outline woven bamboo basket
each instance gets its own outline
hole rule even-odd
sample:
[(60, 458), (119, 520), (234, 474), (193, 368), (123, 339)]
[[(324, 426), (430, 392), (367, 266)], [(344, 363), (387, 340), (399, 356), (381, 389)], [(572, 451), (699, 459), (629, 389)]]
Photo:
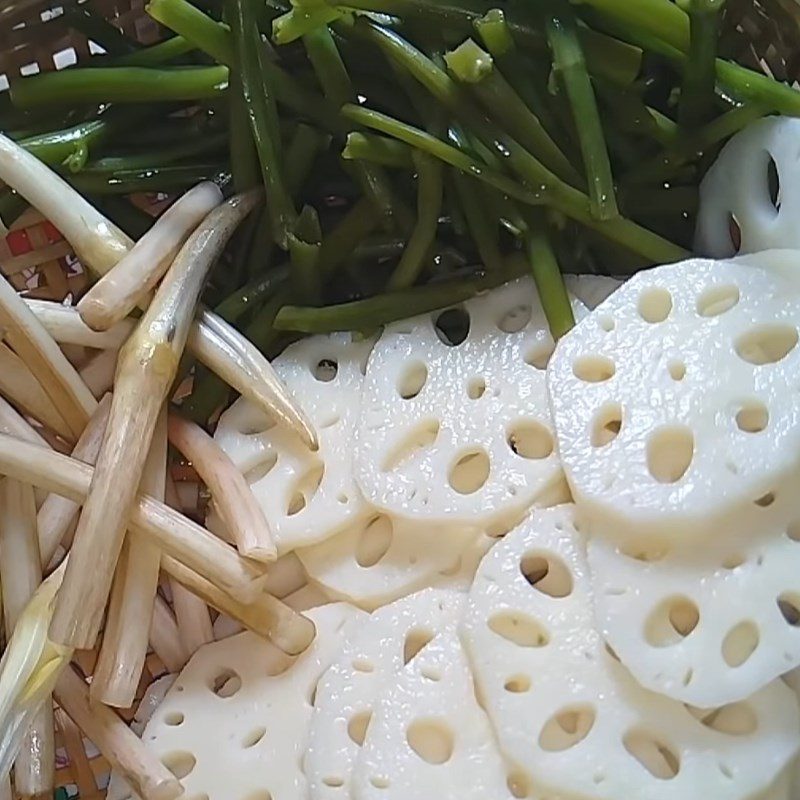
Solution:
[[(0, 91), (5, 90), (13, 77), (84, 63), (101, 50), (83, 36), (70, 29), (60, 19), (63, 7), (76, 0), (0, 0)], [(84, 270), (59, 232), (35, 210), (28, 210), (14, 223), (5, 238), (0, 234), (0, 270), (19, 291), (27, 296), (74, 303), (88, 285)], [(800, 82), (800, 0), (728, 0), (724, 56), (792, 83)], [(111, 767), (61, 710), (56, 708), (56, 800), (100, 800), (105, 797)], [(140, 44), (151, 44), (162, 38), (163, 30), (143, 11), (147, 0), (88, 0), (91, 8)], [(146, 687), (168, 670), (153, 652), (148, 656), (134, 706), (119, 713), (127, 721), (131, 721)], [(173, 470), (173, 478), (182, 484), (185, 507), (197, 509), (200, 494), (196, 476), (190, 466), (180, 465)], [(96, 653), (84, 652), (76, 659), (86, 675), (92, 672)], [(139, 204), (156, 212), (160, 205), (154, 197), (140, 197)]]

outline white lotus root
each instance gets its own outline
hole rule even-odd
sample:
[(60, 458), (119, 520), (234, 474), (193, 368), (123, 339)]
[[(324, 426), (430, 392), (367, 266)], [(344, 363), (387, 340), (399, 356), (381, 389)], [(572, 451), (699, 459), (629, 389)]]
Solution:
[(404, 667), (423, 648), (442, 632), (455, 630), (463, 606), (464, 594), (429, 589), (382, 608), (372, 614), (345, 643), (343, 648), (318, 684), (304, 770), (310, 786), (311, 800), (348, 800), (350, 782), (360, 747), (364, 741), (375, 706), (384, 688), (393, 684)]
[(728, 141), (701, 184), (695, 249), (702, 254), (720, 258), (729, 257), (737, 252), (750, 253), (776, 248), (800, 249), (800, 227), (797, 223), (800, 213), (800, 150), (797, 143), (800, 138), (800, 120), (784, 117), (767, 117), (752, 124)]
[(296, 551), (310, 579), (333, 597), (351, 602), (368, 611), (431, 585), (440, 578), (459, 571), (464, 553), (470, 548), (470, 538), (459, 529), (393, 518), (383, 514), (361, 521), (354, 527), (316, 545)]
[(188, 663), (145, 728), (142, 739), (183, 783), (187, 798), (207, 798), (211, 800), (297, 800), (308, 795), (307, 782), (300, 765), (307, 741), (313, 694), (318, 679), (334, 657), (350, 627), (347, 622), (357, 625), (362, 612), (343, 604), (333, 604), (309, 612), (317, 627), (318, 636), (307, 651), (295, 659), (288, 657), (265, 640), (249, 632), (202, 647)]
[(364, 744), (359, 754), (351, 785), (351, 797), (359, 800), (511, 800), (504, 763), (500, 756), (488, 719), (476, 701), (470, 669), (455, 630), (441, 634), (423, 648), (393, 680), (386, 682), (371, 719)]
[(245, 399), (238, 400), (220, 419), (215, 439), (246, 477), (272, 526), (275, 540), (280, 554), (324, 540), (364, 518), (370, 512), (354, 482), (352, 462), (354, 427), (360, 413), (360, 395), (366, 361), (372, 345), (372, 341), (353, 341), (351, 334), (335, 334), (330, 336), (315, 336), (292, 345), (273, 362), (276, 371), (293, 395), (302, 405), (318, 432), (319, 451), (311, 452), (294, 433), (276, 424)]
[(532, 279), (521, 279), (465, 304), (463, 308), (440, 311), (388, 326), (377, 343), (368, 363), (357, 442), (356, 474), (359, 485), (371, 503), (396, 516), (434, 521), (461, 521), (478, 527), (500, 517), (518, 516), (559, 480), (562, 471), (555, 451), (543, 371), (554, 346)]
[(607, 641), (641, 685), (695, 706), (710, 707), (742, 700), (800, 663), (800, 513), (795, 496), (782, 495), (767, 507), (754, 506), (743, 521), (743, 534), (711, 536), (707, 540), (661, 548), (618, 548), (604, 537), (593, 537), (588, 546), (598, 623)]
[(768, 504), (771, 497), (789, 489), (800, 455), (800, 408), (792, 395), (800, 365), (797, 327), (800, 322), (800, 298), (781, 274), (740, 263), (694, 260), (638, 273), (559, 342), (548, 371), (549, 389), (561, 460), (587, 531), (628, 540), (663, 538), (690, 540), (733, 531), (753, 503)]
[(616, 278), (606, 276), (585, 274), (587, 275), (565, 275), (564, 280), (568, 291), (577, 298), (588, 308), (592, 310), (602, 303), (622, 285), (622, 281)]
[(589, 574), (580, 535), (575, 531), (572, 505), (536, 512), (490, 551), (482, 563), (469, 597), (461, 634), (472, 665), (477, 686), (503, 752), (514, 768), (545, 792), (591, 800), (713, 798), (717, 800), (744, 800), (769, 789), (797, 751), (800, 716), (793, 694), (781, 680), (773, 682), (742, 703), (703, 712), (642, 688), (606, 647), (595, 627)]

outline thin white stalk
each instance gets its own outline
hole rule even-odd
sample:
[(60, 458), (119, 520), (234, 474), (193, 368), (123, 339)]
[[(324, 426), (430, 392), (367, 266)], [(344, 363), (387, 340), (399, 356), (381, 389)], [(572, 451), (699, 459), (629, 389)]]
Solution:
[(279, 423), (291, 428), (311, 450), (319, 448), (315, 428), (308, 417), (277, 375), (269, 361), (248, 339), (221, 318), (207, 309), (203, 309), (199, 316), (199, 326), (191, 332), (188, 344), (201, 362), (242, 395), (259, 407), (266, 410)]
[[(42, 576), (36, 529), (36, 511), (33, 487), (6, 478), (0, 484), (0, 507), (2, 514), (0, 521), (0, 580), (2, 584), (4, 616), (7, 634), (11, 634), (26, 606), (41, 582)], [(14, 768), (14, 782), (17, 793), (23, 797), (40, 797), (52, 792), (54, 772), (55, 754), (52, 708), (51, 702), (45, 702), (34, 718), (22, 741)]]
[(24, 363), (13, 351), (0, 341), (0, 393), (31, 417), (37, 420), (62, 437), (70, 438), (72, 433), (51, 399)]
[[(187, 654), (192, 654), (203, 645), (214, 640), (213, 628), (208, 608), (203, 599), (194, 594), (171, 576), (167, 576), (172, 596), (172, 602), (178, 627), (181, 642)], [(169, 506), (179, 512), (183, 511), (174, 483), (168, 474), (166, 485), (166, 501)]]
[(137, 325), (135, 319), (124, 319), (105, 331), (95, 331), (83, 321), (76, 307), (63, 305), (59, 302), (26, 298), (25, 303), (52, 337), (61, 345), (76, 345), (100, 350), (117, 349), (122, 346)]
[(261, 561), (276, 561), (277, 553), (267, 520), (250, 487), (236, 466), (214, 440), (199, 426), (176, 415), (170, 415), (168, 426), (169, 440), (193, 466), (211, 494), (216, 508), (224, 524), (242, 555)]
[(78, 522), (67, 569), (50, 630), (51, 639), (61, 644), (78, 648), (92, 648), (96, 639), (110, 592), (113, 575), (145, 462), (159, 411), (172, 385), (207, 274), (238, 225), (255, 205), (258, 196), (251, 194), (234, 197), (210, 213), (183, 246), (135, 331), (120, 352), (110, 417), (91, 487)]
[(190, 590), (198, 595), (220, 611), (238, 621), (245, 627), (268, 639), (287, 654), (294, 655), (304, 651), (314, 639), (315, 629), (313, 622), (290, 608), (284, 602), (265, 592), (260, 592), (251, 602), (241, 602), (222, 592), (211, 584), (204, 578), (166, 555), (162, 562), (165, 570)]
[(46, 218), (53, 222), (74, 249), (81, 262), (102, 275), (116, 264), (133, 245), (132, 240), (98, 211), (56, 173), (7, 137), (0, 135), (0, 180), (14, 189)]
[(175, 617), (167, 604), (160, 596), (156, 594), (148, 631), (149, 637), (153, 650), (165, 666), (169, 672), (179, 672), (188, 661), (190, 654), (183, 646)]
[[(134, 702), (149, 646), (150, 622), (158, 586), (161, 552), (153, 543), (141, 538), (128, 535), (125, 539), (115, 575), (102, 643), (90, 690), (91, 699), (113, 707), (129, 708)], [(167, 408), (162, 407), (155, 429), (140, 485), (140, 492), (164, 501), (167, 467)]]
[(131, 730), (115, 712), (104, 706), (90, 704), (88, 686), (72, 667), (68, 667), (61, 675), (56, 686), (55, 695), (59, 704), (75, 723), (93, 743), (114, 768), (118, 770), (143, 800), (173, 800), (183, 794), (184, 790), (179, 780), (172, 774)]
[(50, 447), (45, 440), (14, 408), (0, 396), (0, 433), (1, 433), (44, 447)]
[[(76, 518), (80, 508), (78, 504), (55, 493), (50, 493), (39, 509), (37, 516), (38, 542), (43, 568), (50, 564), (59, 546)], [(107, 424), (111, 401), (111, 395), (106, 395), (101, 399), (95, 412), (81, 435), (72, 452), (72, 457), (86, 464), (93, 465), (97, 457)]]
[(111, 348), (97, 353), (80, 371), (81, 378), (95, 398), (100, 398), (113, 387), (114, 378), (116, 373), (119, 351)]
[(180, 249), (191, 233), (213, 209), (223, 201), (222, 193), (213, 182), (204, 182), (188, 191), (171, 206), (138, 241), (130, 251), (84, 295), (76, 307), (85, 323), (95, 330), (104, 331), (125, 318), (150, 292), (164, 275)]
[(76, 371), (57, 345), (7, 280), (0, 278), (0, 327), (5, 328), (5, 338), (36, 378), (62, 415), (74, 438), (77, 439), (96, 406), (96, 402)]
[[(126, 255), (134, 243), (55, 173), (6, 137), (0, 137), (0, 179), (16, 190), (59, 229), (73, 246), (84, 264), (99, 276), (103, 276)], [(211, 312), (204, 311), (201, 318), (193, 327), (188, 346), (201, 362), (227, 382), (237, 391), (255, 402), (267, 413), (285, 421), (315, 450), (316, 435), (298, 405), (283, 391), (277, 388), (265, 359), (255, 352), (244, 349), (242, 337), (229, 337), (220, 331), (229, 326)]]
[[(146, 536), (166, 553), (200, 574), (220, 589), (248, 603), (261, 592), (266, 576), (257, 563), (242, 557), (230, 546), (196, 523), (151, 497), (139, 496), (134, 503), (130, 524), (135, 533)], [(0, 434), (0, 473), (62, 495), (78, 503), (83, 503), (88, 493), (94, 472), (92, 467), (62, 454)]]

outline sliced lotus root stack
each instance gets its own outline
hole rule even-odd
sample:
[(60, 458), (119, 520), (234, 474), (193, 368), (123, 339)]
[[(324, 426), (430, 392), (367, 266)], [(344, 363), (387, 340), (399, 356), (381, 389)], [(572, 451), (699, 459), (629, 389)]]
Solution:
[(616, 800), (620, 798), (745, 800), (770, 789), (800, 747), (800, 715), (792, 691), (781, 681), (773, 682), (741, 703), (703, 712), (643, 688), (605, 646), (594, 619), (591, 585), (583, 540), (574, 527), (574, 506), (538, 511), (494, 547), (482, 562), (469, 597), (461, 632), (479, 691), (505, 758), (534, 785), (559, 797), (579, 797), (583, 800)]

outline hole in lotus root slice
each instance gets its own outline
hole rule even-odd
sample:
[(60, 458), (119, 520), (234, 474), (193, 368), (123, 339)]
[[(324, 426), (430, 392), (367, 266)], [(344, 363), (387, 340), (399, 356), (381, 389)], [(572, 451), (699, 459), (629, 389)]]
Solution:
[(522, 771), (516, 771), (509, 774), (507, 781), (507, 786), (509, 791), (514, 798), (528, 798), (532, 796), (533, 788), (529, 779)]
[(403, 662), (405, 666), (413, 659), (433, 640), (435, 633), (431, 630), (415, 628), (407, 633), (404, 644), (403, 653)]
[(766, 429), (769, 422), (769, 412), (765, 405), (757, 400), (750, 400), (742, 405), (736, 415), (736, 423), (739, 430), (745, 433), (761, 433)]
[(705, 726), (711, 729), (730, 736), (748, 736), (756, 732), (758, 725), (757, 717), (750, 705), (745, 700), (713, 709), (705, 709), (687, 706), (688, 711)]
[(671, 313), (673, 306), (673, 300), (671, 294), (666, 288), (646, 288), (639, 297), (638, 310), (641, 317), (644, 321), (653, 324), (663, 323)]
[[(306, 652), (289, 660), (291, 668), (278, 672), (276, 665), (285, 664), (288, 658), (265, 639), (246, 632), (205, 646), (195, 653), (144, 729), (142, 737), (149, 751), (181, 779), (187, 799), (206, 797), (210, 800), (262, 800), (268, 797), (293, 797), (306, 782), (302, 767), (306, 741), (313, 710), (307, 701), (314, 687), (349, 635), (367, 615), (343, 604), (332, 604), (306, 612), (316, 627), (317, 636)], [(222, 699), (213, 694), (213, 685), (227, 686), (235, 674), (243, 686), (237, 693)], [(186, 720), (178, 726), (168, 724), (164, 718), (180, 709)], [(328, 776), (340, 775), (337, 770), (330, 770)]]
[(500, 331), (511, 334), (520, 332), (530, 323), (533, 311), (531, 305), (521, 304), (512, 308), (504, 314), (498, 322), (498, 327)]
[(551, 553), (539, 551), (532, 551), (524, 556), (520, 565), (521, 572), (530, 585), (536, 590), (556, 599), (567, 597), (572, 591), (573, 585), (571, 573), (559, 557)]
[(539, 422), (535, 420), (521, 420), (513, 425), (507, 436), (508, 443), (514, 453), (519, 456), (526, 459), (543, 459), (549, 457), (554, 451), (554, 441), (551, 431)]
[(694, 454), (694, 435), (688, 427), (674, 425), (664, 427), (655, 431), (647, 441), (647, 459), (649, 472), (653, 479), (662, 484), (671, 484), (676, 483), (682, 479), (690, 467)]
[(467, 388), (467, 394), (470, 399), (477, 400), (484, 396), (487, 387), (485, 379), (477, 375), (469, 380)]
[(446, 721), (437, 719), (423, 719), (412, 722), (407, 731), (407, 740), (409, 745), (420, 758), (430, 764), (444, 764), (452, 757), (455, 740), (454, 733)]
[[(745, 261), (716, 262), (697, 260), (657, 268), (633, 277), (560, 341), (547, 372), (559, 456), (576, 499), (592, 520), (592, 529), (619, 540), (664, 538), (695, 539), (707, 530), (736, 529), (746, 512), (744, 504), (766, 485), (779, 489), (789, 480), (800, 445), (800, 429), (792, 422), (786, 386), (793, 386), (800, 363), (800, 349), (795, 345), (800, 315), (800, 280), (792, 284), (773, 256), (754, 255)], [(592, 383), (575, 376), (575, 365), (600, 355), (615, 364), (613, 379)], [(673, 304), (667, 317), (658, 324), (642, 319), (640, 306), (656, 290), (667, 292)], [(616, 405), (625, 412), (618, 435), (607, 445), (616, 430), (605, 431), (602, 413)], [(617, 326), (609, 333), (596, 324), (600, 315), (613, 317)]]
[(367, 710), (354, 715), (349, 721), (347, 727), (348, 736), (358, 747), (362, 746), (364, 742), (372, 715), (371, 711)]
[(717, 284), (709, 287), (703, 291), (697, 301), (697, 312), (700, 316), (707, 317), (719, 316), (729, 311), (739, 303), (741, 295), (738, 287), (734, 284)]
[(730, 667), (740, 667), (751, 657), (758, 647), (760, 636), (757, 626), (752, 621), (743, 621), (734, 626), (726, 635), (722, 644), (722, 654), (725, 661)]
[(335, 380), (338, 373), (338, 363), (335, 359), (323, 358), (317, 362), (313, 370), (313, 374), (317, 381), (326, 383)]
[(391, 545), (393, 538), (393, 527), (391, 519), (385, 515), (379, 515), (369, 522), (359, 536), (355, 556), (358, 565), (365, 568), (374, 566), (385, 556)]
[(242, 683), (242, 679), (234, 670), (228, 669), (224, 669), (215, 674), (209, 684), (209, 687), (215, 695), (221, 698), (228, 698), (232, 697), (241, 689)]
[(176, 778), (181, 779), (186, 778), (192, 772), (196, 765), (197, 760), (193, 754), (184, 750), (170, 752), (160, 759), (164, 765)]
[(491, 617), (488, 622), (488, 627), (498, 636), (520, 647), (527, 648), (541, 648), (549, 643), (549, 635), (545, 628), (535, 619), (527, 615), (514, 612), (500, 612)]
[(450, 347), (456, 347), (462, 344), (469, 337), (470, 327), (470, 315), (465, 309), (449, 309), (438, 314), (435, 318), (434, 327), (437, 336), (442, 343)]
[(539, 745), (544, 750), (552, 752), (558, 752), (570, 749), (586, 738), (593, 727), (596, 717), (596, 712), (591, 706), (583, 705), (562, 709), (546, 721), (539, 735)]
[(577, 359), (573, 366), (573, 371), (576, 377), (582, 381), (589, 383), (601, 383), (610, 380), (614, 375), (616, 371), (616, 367), (611, 359), (598, 355), (587, 355)]
[(428, 371), (424, 363), (420, 361), (416, 361), (408, 364), (401, 376), (398, 386), (398, 392), (401, 398), (406, 399), (412, 399), (418, 396), (424, 387), (427, 380)]
[(784, 324), (761, 325), (751, 329), (737, 339), (735, 343), (735, 349), (740, 358), (752, 365), (760, 366), (778, 363), (789, 355), (798, 344), (798, 332), (796, 327)]
[[(341, 776), (346, 786), (353, 787), (355, 763), (361, 764), (359, 791), (372, 798), (371, 776), (385, 776), (393, 785), (396, 773), (389, 769), (387, 760), (371, 760), (371, 743), (383, 736), (385, 720), (380, 709), (387, 692), (395, 687), (405, 674), (416, 675), (415, 690), (404, 707), (406, 717), (392, 714), (393, 732), (398, 748), (394, 753), (402, 751), (420, 768), (429, 765), (411, 750), (405, 734), (415, 720), (436, 720), (441, 716), (433, 705), (425, 701), (426, 709), (415, 708), (415, 697), (440, 694), (447, 679), (446, 665), (428, 655), (445, 632), (455, 631), (465, 599), (461, 593), (428, 589), (376, 610), (355, 629), (330, 668), (320, 681), (309, 736), (305, 766), (311, 796), (323, 800), (341, 800), (341, 796), (325, 786), (324, 778), (331, 775)], [(341, 720), (350, 721), (351, 730)], [(438, 679), (426, 677), (422, 670)]]
[(601, 408), (594, 417), (592, 422), (591, 437), (591, 443), (592, 447), (597, 448), (604, 447), (614, 441), (621, 431), (623, 422), (622, 416), (622, 407), (617, 403), (610, 403)]
[[(356, 478), (366, 499), (376, 507), (399, 518), (454, 525), (459, 522), (482, 528), (525, 511), (560, 480), (555, 444), (552, 429), (544, 368), (554, 344), (532, 280), (522, 279), (465, 302), (463, 312), (469, 319), (469, 335), (459, 344), (443, 340), (435, 325), (441, 314), (428, 314), (386, 327), (370, 357), (362, 399), (364, 411), (358, 432), (356, 452)], [(423, 363), (428, 371), (424, 387), (413, 399), (405, 402), (396, 387), (405, 385), (408, 364)], [(586, 313), (576, 304), (576, 314)], [(514, 332), (500, 331), (498, 324)]]
[(700, 620), (699, 610), (694, 602), (686, 597), (672, 597), (661, 602), (651, 613), (647, 620), (645, 627), (645, 638), (652, 645), (656, 647), (668, 647), (678, 643), (690, 635), (696, 628)]
[(461, 495), (473, 494), (481, 489), (488, 480), (490, 471), (490, 462), (488, 454), (482, 450), (472, 450), (460, 456), (450, 469), (449, 480), (450, 486)]
[[(280, 424), (264, 429), (264, 415), (247, 399), (241, 398), (222, 414), (215, 433), (215, 440), (245, 475), (269, 522), (280, 555), (325, 540), (368, 516), (370, 512), (357, 487), (353, 472), (354, 428), (361, 415), (362, 368), (372, 347), (373, 340), (354, 341), (351, 334), (335, 334), (328, 336), (313, 336), (291, 345), (273, 361), (275, 371), (291, 395), (299, 399), (318, 436), (319, 450), (312, 452), (297, 435)], [(347, 498), (347, 502), (337, 502), (338, 497)]]
[(661, 780), (670, 780), (675, 778), (680, 770), (680, 760), (674, 749), (660, 741), (656, 735), (639, 729), (634, 729), (625, 734), (623, 741), (626, 750), (654, 777)]
[(800, 627), (800, 595), (793, 593), (784, 593), (778, 598), (777, 602), (778, 608), (783, 618), (787, 624), (795, 628)]
[[(642, 687), (624, 663), (631, 650), (611, 644), (623, 663), (606, 654), (606, 643), (599, 633), (595, 609), (601, 594), (593, 589), (594, 566), (590, 572), (584, 539), (574, 528), (574, 506), (537, 510), (491, 549), (482, 562), (470, 592), (460, 634), (471, 663), (477, 691), (496, 731), (501, 751), (511, 765), (520, 765), (543, 796), (612, 800), (630, 796), (631, 787), (651, 800), (684, 800), (697, 795), (698, 788), (716, 800), (745, 800), (765, 793), (793, 758), (800, 715), (787, 686), (777, 679), (753, 691), (746, 701), (732, 701), (720, 709), (696, 715), (682, 703)], [(508, 566), (521, 563), (526, 554), (538, 551), (556, 554), (571, 574), (574, 589), (560, 601), (533, 590), (520, 570)], [(522, 647), (497, 635), (488, 624), (498, 613), (536, 620), (548, 630), (549, 642), (545, 648)], [(618, 564), (631, 567), (612, 576), (618, 584), (645, 586), (655, 580), (640, 574), (661, 568), (661, 563), (643, 563), (617, 555)], [(658, 664), (671, 668), (672, 653), (705, 633), (702, 620), (683, 643), (659, 650)], [(723, 661), (720, 652), (710, 655), (695, 666), (700, 681)], [(532, 684), (525, 693), (509, 692), (505, 684), (516, 675), (530, 675)], [(633, 631), (627, 623), (629, 637), (640, 651), (646, 647), (641, 629)], [(673, 621), (685, 634), (694, 620), (682, 621), (673, 602)], [(736, 765), (735, 782), (720, 771), (719, 764)], [(578, 712), (582, 709), (592, 710), (593, 725)], [(602, 604), (597, 607), (600, 626), (605, 627)], [(553, 739), (539, 740), (544, 727)], [(565, 711), (574, 712), (558, 724), (558, 719)], [(771, 611), (776, 614), (773, 594)], [(784, 538), (786, 548), (794, 546)]]

